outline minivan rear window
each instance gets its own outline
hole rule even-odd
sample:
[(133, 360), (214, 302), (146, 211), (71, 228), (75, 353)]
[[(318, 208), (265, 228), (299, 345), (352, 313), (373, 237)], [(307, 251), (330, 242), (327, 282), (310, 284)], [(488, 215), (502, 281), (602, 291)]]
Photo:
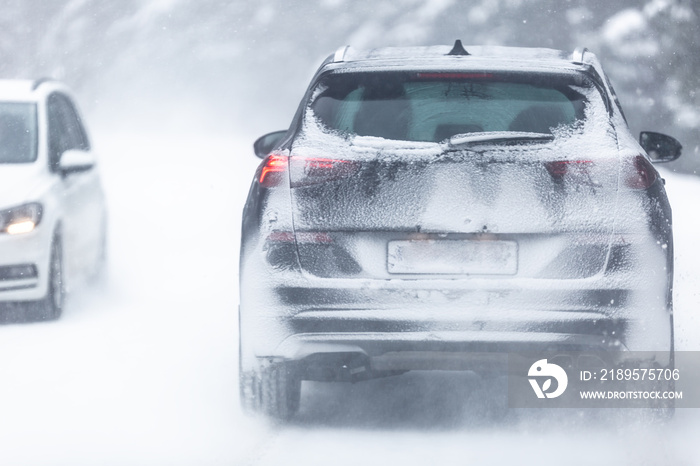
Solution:
[(458, 134), (498, 132), (521, 132), (551, 134), (557, 127), (573, 125), (584, 118), (584, 111), (587, 101), (582, 86), (587, 87), (580, 77), (566, 75), (518, 74), (435, 72), (359, 72), (329, 74), (319, 82), (310, 106), (315, 116), (326, 127), (343, 133), (399, 140), (440, 142)]

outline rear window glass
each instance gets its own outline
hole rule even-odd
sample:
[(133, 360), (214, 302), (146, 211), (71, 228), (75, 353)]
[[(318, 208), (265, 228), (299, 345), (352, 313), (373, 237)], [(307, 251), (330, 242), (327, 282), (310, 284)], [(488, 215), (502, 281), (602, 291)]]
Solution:
[(37, 124), (36, 105), (32, 103), (18, 103), (2, 102), (0, 106), (0, 163), (27, 163), (35, 161), (37, 156), (37, 136), (36, 132)]
[(315, 91), (310, 107), (316, 117), (326, 127), (343, 133), (399, 140), (439, 142), (459, 134), (490, 132), (525, 132), (551, 134), (556, 127), (572, 125), (583, 119), (586, 102), (585, 83), (575, 76), (529, 75), (499, 75), (488, 73), (417, 72), (413, 73), (364, 73), (333, 73), (322, 79)]

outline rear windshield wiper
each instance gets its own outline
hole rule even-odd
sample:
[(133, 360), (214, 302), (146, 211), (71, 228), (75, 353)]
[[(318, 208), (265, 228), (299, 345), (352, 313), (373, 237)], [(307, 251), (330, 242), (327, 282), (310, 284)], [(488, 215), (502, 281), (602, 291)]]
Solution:
[(527, 132), (513, 132), (504, 131), (500, 132), (485, 132), (458, 134), (451, 137), (448, 141), (450, 146), (476, 145), (485, 144), (517, 144), (525, 142), (537, 142), (552, 141), (555, 137), (550, 134)]

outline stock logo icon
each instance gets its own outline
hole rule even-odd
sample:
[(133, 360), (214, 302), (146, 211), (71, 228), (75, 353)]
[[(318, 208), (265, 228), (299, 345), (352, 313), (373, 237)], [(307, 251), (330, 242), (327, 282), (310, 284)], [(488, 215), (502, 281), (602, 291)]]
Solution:
[[(566, 372), (559, 365), (552, 363), (548, 363), (546, 359), (542, 359), (535, 362), (530, 368), (528, 372), (529, 381), (538, 398), (556, 398), (563, 394), (567, 387), (568, 383), (568, 378)], [(556, 380), (556, 386), (552, 391), (552, 379)]]

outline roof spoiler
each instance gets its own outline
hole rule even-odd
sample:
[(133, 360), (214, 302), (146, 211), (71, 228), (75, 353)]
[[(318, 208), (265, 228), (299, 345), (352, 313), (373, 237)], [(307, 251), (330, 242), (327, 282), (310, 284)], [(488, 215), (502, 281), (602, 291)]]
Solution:
[(349, 45), (348, 45), (340, 47), (333, 56), (333, 58), (332, 62), (336, 63), (337, 62), (343, 62), (345, 58), (346, 53), (350, 47)]
[(587, 48), (583, 47), (577, 47), (572, 54), (571, 61), (574, 64), (580, 65), (584, 64), (584, 55), (589, 51)]

